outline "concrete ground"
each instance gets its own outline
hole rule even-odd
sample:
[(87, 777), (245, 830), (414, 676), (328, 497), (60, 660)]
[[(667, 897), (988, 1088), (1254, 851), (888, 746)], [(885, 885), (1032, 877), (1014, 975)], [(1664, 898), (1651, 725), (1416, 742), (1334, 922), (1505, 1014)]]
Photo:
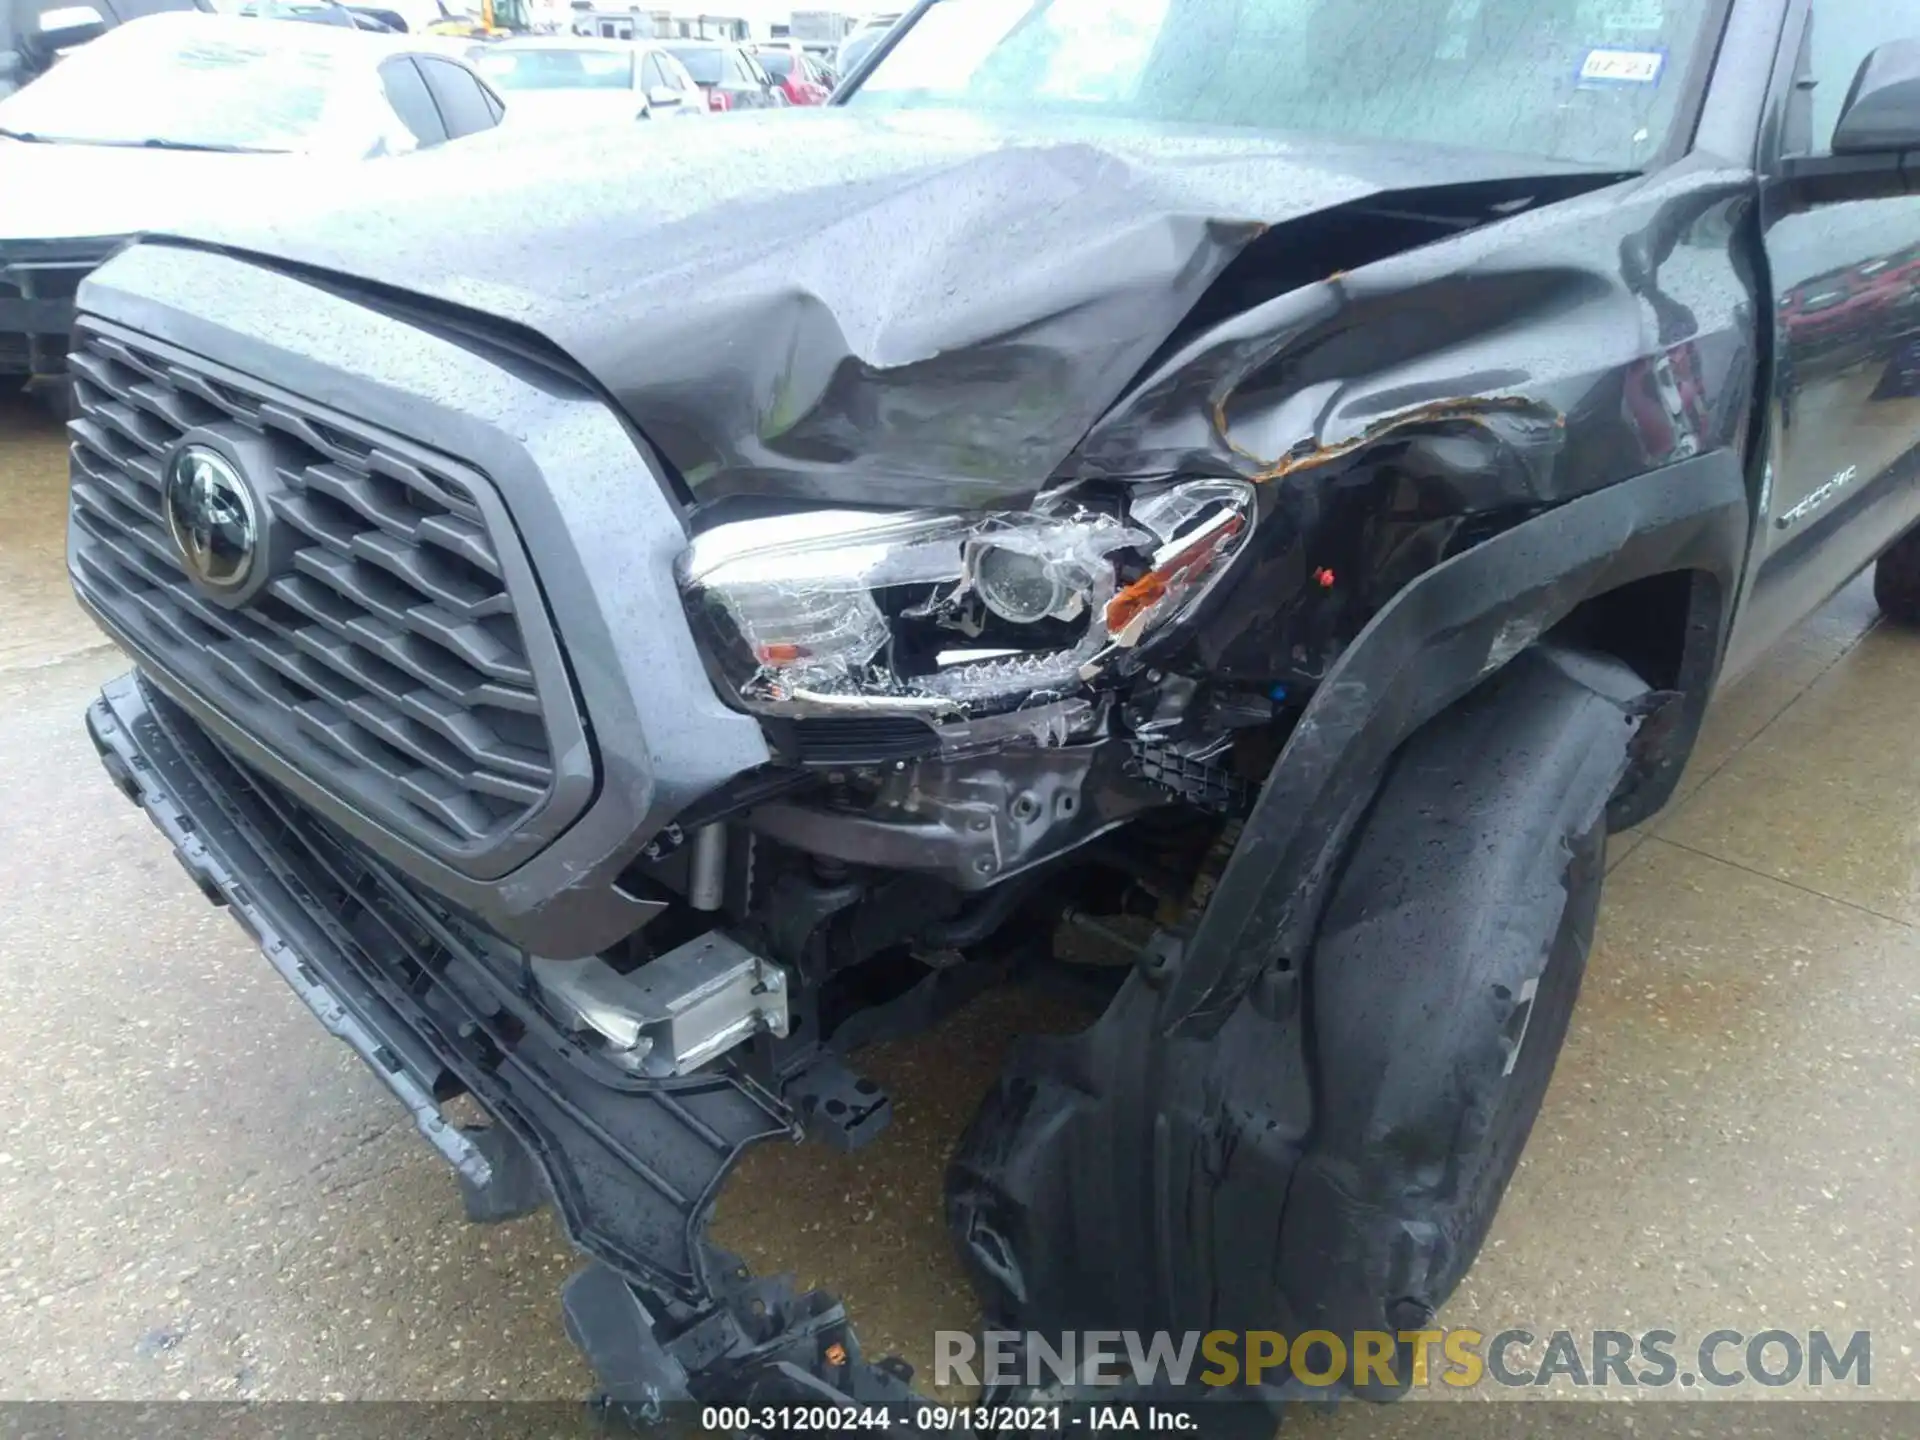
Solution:
[[(581, 1397), (591, 1380), (561, 1331), (555, 1293), (576, 1262), (548, 1217), (483, 1230), (462, 1223), (453, 1182), (357, 1060), (318, 1029), (229, 919), (200, 900), (147, 822), (106, 783), (79, 724), (83, 703), (124, 664), (67, 598), (61, 558), (65, 467), (58, 431), (24, 407), (0, 402), (0, 1096), (0, 1398)], [(1564, 1058), (1487, 1250), (1442, 1319), (1486, 1331), (1666, 1327), (1696, 1339), (1714, 1328), (1872, 1330), (1875, 1394), (1919, 1398), (1920, 1116), (1920, 636), (1885, 626), (1856, 584), (1719, 701), (1679, 802), (1642, 833), (1617, 837), (1601, 933)], [(752, 1155), (724, 1198), (719, 1234), (763, 1269), (789, 1268), (848, 1299), (869, 1350), (929, 1363), (934, 1328), (969, 1326), (975, 1311), (939, 1221), (940, 1166), (1023, 1012), (1018, 996), (975, 1008), (934, 1038), (879, 1055), (870, 1067), (897, 1099), (893, 1132), (857, 1158), (806, 1145)], [(1381, 1412), (1354, 1406), (1312, 1428), (1366, 1429)]]

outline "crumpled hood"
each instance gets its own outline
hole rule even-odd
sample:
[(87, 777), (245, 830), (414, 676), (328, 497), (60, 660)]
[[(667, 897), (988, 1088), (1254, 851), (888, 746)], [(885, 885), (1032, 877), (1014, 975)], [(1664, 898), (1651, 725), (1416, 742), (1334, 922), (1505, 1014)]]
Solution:
[(175, 225), (232, 195), (258, 196), (258, 185), (273, 183), (292, 168), (326, 163), (305, 156), (188, 151), (61, 143), (30, 143), (0, 137), (0, 240), (78, 240), (125, 236)]
[(837, 108), (679, 124), (633, 124), (562, 136), (491, 135), (365, 168), (347, 194), (179, 228), (181, 236), (414, 293), (517, 326), (562, 351), (611, 395), (702, 498), (755, 491), (894, 503), (983, 504), (1039, 488), (1239, 250), (1268, 226), (1381, 191), (1503, 173), (1503, 160), (1401, 149), (1291, 144), (1238, 132), (1018, 127), (952, 112), (878, 116)]

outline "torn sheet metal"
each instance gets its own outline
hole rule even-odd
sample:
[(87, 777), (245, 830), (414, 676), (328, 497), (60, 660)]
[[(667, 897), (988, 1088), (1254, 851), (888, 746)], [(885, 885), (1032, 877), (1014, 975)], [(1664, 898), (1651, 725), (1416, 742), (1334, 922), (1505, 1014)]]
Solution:
[[(1437, 230), (1372, 240), (1375, 258), (1340, 273), (1289, 285), (1303, 260), (1265, 239), (1241, 259), (1177, 341), (1117, 399), (1062, 468), (1062, 478), (1122, 480), (1152, 472), (1239, 474), (1261, 494), (1259, 534), (1224, 580), (1190, 658), (1155, 663), (1301, 691), (1318, 685), (1373, 616), (1416, 578), (1464, 550), (1559, 505), (1706, 452), (1741, 445), (1751, 419), (1755, 289), (1727, 281), (1745, 272), (1737, 236), (1752, 194), (1746, 177), (1702, 164), (1620, 184), (1445, 236)], [(1330, 265), (1368, 232), (1327, 236), (1303, 221)], [(1460, 198), (1430, 192), (1424, 203), (1436, 218)], [(1265, 292), (1245, 272), (1266, 267), (1277, 273)]]

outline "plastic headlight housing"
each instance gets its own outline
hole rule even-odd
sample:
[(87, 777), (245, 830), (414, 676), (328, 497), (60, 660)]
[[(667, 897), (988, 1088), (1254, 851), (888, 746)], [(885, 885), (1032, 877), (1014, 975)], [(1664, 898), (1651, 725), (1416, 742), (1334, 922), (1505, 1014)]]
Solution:
[(1253, 524), (1253, 491), (1240, 480), (1193, 480), (1135, 493), (1125, 514), (1053, 498), (1030, 511), (988, 513), (811, 511), (723, 524), (698, 536), (680, 562), (679, 577), (688, 610), (719, 671), (744, 706), (767, 713), (919, 712), (931, 715), (1004, 707), (1085, 688), (1193, 609), (1240, 551)]

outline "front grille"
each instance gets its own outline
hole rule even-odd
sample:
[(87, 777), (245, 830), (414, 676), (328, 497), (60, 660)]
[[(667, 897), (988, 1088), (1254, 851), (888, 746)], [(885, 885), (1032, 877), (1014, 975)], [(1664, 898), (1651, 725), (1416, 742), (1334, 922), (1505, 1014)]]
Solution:
[[(554, 787), (554, 760), (542, 701), (498, 548), (476, 496), (484, 482), (450, 460), (155, 344), (82, 324), (70, 359), (81, 417), (72, 424), (72, 569), (85, 596), (136, 648), (285, 762), (414, 843), (451, 859), (487, 852), (543, 805)], [(239, 427), (269, 441), (278, 483), (266, 503), (296, 535), (278, 574), (241, 608), (214, 603), (190, 584), (161, 510), (161, 480), (171, 451), (188, 431), (199, 426)]]

